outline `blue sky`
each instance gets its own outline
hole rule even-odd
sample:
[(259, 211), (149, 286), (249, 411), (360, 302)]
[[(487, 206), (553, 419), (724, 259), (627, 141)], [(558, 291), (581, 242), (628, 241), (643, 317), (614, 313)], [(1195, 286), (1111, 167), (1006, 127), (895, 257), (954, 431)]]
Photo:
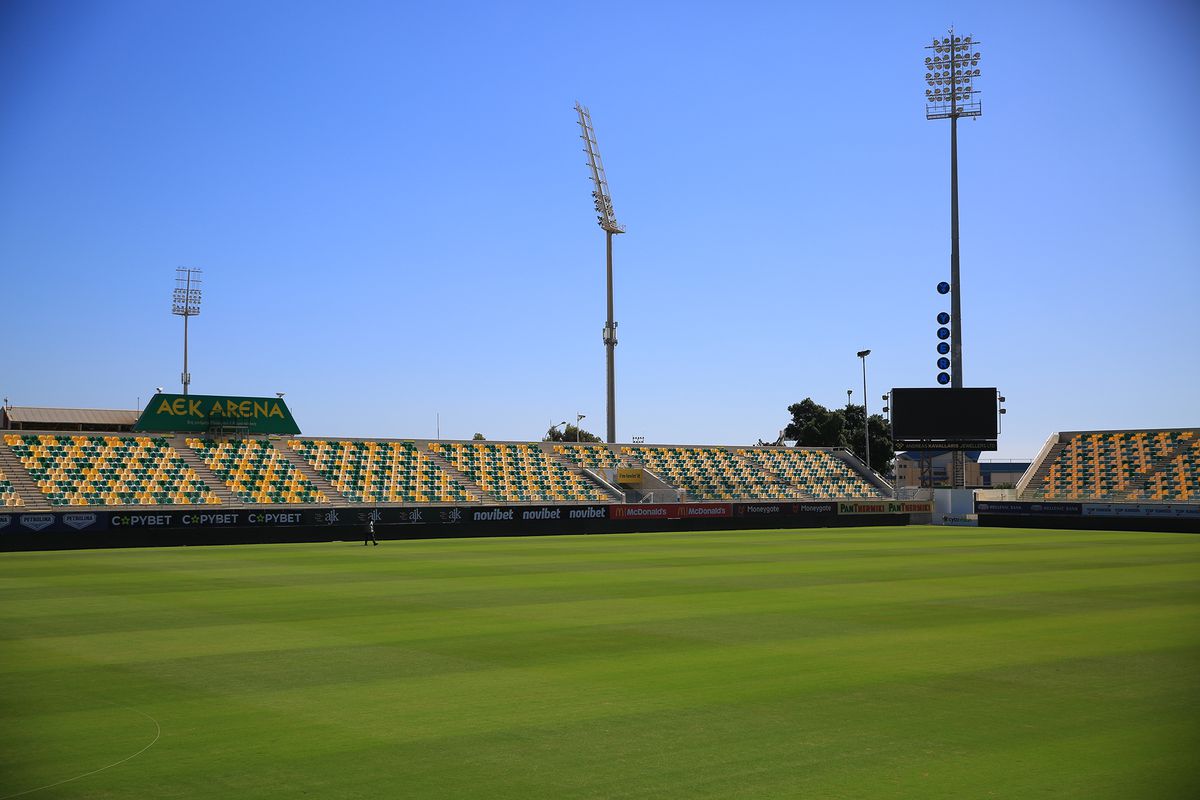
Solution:
[(306, 434), (432, 437), (439, 414), (442, 437), (538, 438), (550, 423), (587, 413), (584, 427), (604, 433), (603, 253), (572, 104), (591, 106), (618, 216), (629, 232), (616, 240), (618, 438), (681, 443), (751, 443), (784, 427), (787, 405), (809, 396), (829, 406), (862, 397), (858, 349), (868, 348), (871, 409), (889, 386), (934, 386), (936, 313), (948, 305), (933, 287), (948, 275), (948, 123), (923, 119), (923, 44), (951, 24), (982, 41), (982, 119), (960, 124), (964, 361), (966, 385), (1001, 387), (1010, 408), (998, 458), (1031, 457), (1053, 430), (1200, 425), (1200, 159), (1197, 150), (1200, 12), (1194, 3), (525, 3), (6, 2), (0, 14), (0, 390), (13, 404), (132, 408), (159, 386), (178, 388), (182, 322), (169, 314), (175, 266), (204, 269), (204, 311), (191, 325), (193, 393), (260, 395), (283, 391)]

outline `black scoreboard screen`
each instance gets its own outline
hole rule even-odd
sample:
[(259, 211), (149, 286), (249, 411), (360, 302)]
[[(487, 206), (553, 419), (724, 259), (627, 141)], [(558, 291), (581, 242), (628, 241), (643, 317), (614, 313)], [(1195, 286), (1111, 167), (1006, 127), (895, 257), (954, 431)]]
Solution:
[(980, 443), (997, 440), (998, 396), (996, 388), (894, 388), (891, 395), (891, 413), (893, 437), (897, 442), (909, 441)]

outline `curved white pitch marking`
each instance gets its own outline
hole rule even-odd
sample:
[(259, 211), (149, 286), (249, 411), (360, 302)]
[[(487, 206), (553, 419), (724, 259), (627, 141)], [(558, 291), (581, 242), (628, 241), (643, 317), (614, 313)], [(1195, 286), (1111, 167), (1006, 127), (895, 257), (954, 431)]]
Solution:
[(136, 752), (120, 760), (96, 769), (46, 785), (3, 796), (0, 800), (7, 800), (58, 786), (88, 777), (130, 761), (150, 748), (158, 741), (161, 735), (161, 727), (156, 719), (146, 713), (134, 708), (121, 706), (149, 719), (155, 725), (156, 733), (152, 741)]

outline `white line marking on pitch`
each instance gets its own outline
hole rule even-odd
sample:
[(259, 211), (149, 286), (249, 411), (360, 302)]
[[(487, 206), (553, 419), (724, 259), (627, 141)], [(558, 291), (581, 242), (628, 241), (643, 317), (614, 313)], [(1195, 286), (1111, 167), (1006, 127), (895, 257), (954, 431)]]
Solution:
[(161, 735), (161, 727), (156, 719), (146, 713), (134, 708), (113, 703), (120, 707), (137, 713), (147, 718), (155, 725), (156, 733), (152, 741), (136, 752), (120, 760), (99, 768), (75, 776), (42, 786), (25, 790), (0, 797), (0, 800), (7, 800), (58, 786), (88, 777), (125, 763), (141, 754), (157, 743)]

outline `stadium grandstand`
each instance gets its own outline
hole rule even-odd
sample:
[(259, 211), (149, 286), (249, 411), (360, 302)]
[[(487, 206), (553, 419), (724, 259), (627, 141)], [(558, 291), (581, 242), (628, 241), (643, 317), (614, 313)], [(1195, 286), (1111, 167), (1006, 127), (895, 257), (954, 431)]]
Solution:
[(890, 487), (846, 450), (824, 448), (590, 444), (335, 438), (238, 434), (136, 433), (137, 412), (13, 407), (6, 410), (4, 434), (0, 443), (0, 504), (32, 510), (65, 506), (112, 507), (137, 506), (185, 507), (199, 505), (231, 508), (260, 506), (455, 505), (642, 502), (655, 500), (654, 494), (617, 480), (618, 467), (635, 470), (649, 485), (667, 488), (669, 501), (805, 500), (889, 497)]
[[(4, 409), (5, 432), (0, 440), (0, 506), (32, 511), (62, 507), (221, 507), (486, 506), (498, 504), (595, 504), (879, 500), (893, 497), (893, 487), (844, 449), (808, 447), (455, 441), (412, 439), (315, 437), (246, 433), (244, 426), (214, 425), (205, 433), (137, 431), (137, 412), (16, 407)], [(1115, 503), (1193, 503), (1200, 499), (1200, 428), (1054, 433), (1008, 497), (1021, 501), (1091, 501)]]
[(1122, 430), (1064, 432), (1053, 434), (1017, 486), (1018, 497), (1023, 500), (1088, 500), (1137, 503), (1142, 502), (1184, 503), (1200, 500), (1200, 428), (1184, 429)]

